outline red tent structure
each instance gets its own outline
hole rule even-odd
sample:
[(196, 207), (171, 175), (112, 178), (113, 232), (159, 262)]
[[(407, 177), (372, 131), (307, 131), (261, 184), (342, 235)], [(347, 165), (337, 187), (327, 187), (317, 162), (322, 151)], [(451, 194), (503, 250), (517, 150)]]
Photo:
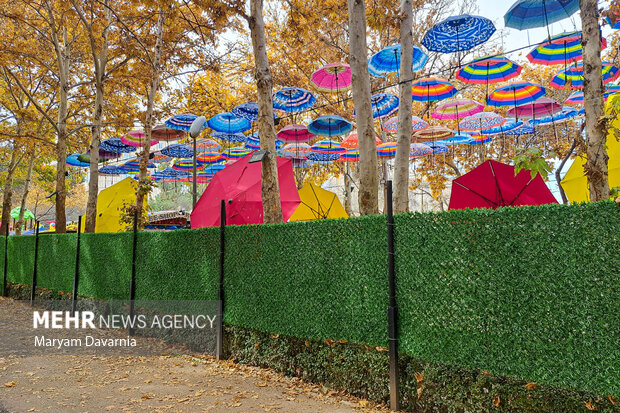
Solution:
[[(226, 203), (226, 223), (234, 225), (255, 224), (263, 223), (263, 211), (261, 190), (262, 162), (248, 163), (252, 155), (249, 154), (215, 174), (204, 193), (200, 198), (191, 214), (191, 228), (207, 227), (220, 225), (220, 206), (222, 198)], [(294, 177), (291, 159), (277, 157), (277, 162), (282, 211), (284, 221), (287, 221), (301, 202), (298, 193)]]
[(529, 170), (522, 170), (515, 176), (515, 167), (491, 160), (483, 163), (468, 173), (458, 178), (453, 181), (449, 209), (482, 208), (490, 208), (495, 209), (499, 207), (506, 206), (540, 205), (545, 204), (558, 203), (539, 174), (532, 178)]

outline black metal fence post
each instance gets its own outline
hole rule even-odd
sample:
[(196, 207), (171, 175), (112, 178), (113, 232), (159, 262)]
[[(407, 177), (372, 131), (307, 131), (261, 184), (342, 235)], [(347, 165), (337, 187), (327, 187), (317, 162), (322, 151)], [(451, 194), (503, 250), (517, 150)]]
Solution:
[(76, 250), (75, 269), (73, 285), (72, 306), (72, 311), (73, 316), (75, 313), (78, 293), (79, 275), (79, 265), (80, 247), (81, 225), (82, 220), (82, 216), (79, 216), (78, 220), (77, 235)]
[(130, 287), (130, 307), (129, 312), (130, 322), (129, 335), (132, 336), (134, 335), (134, 330), (132, 321), (134, 314), (135, 287), (136, 267), (137, 238), (138, 228), (138, 213), (137, 208), (134, 213), (133, 234), (133, 242), (132, 265)]
[(399, 384), (398, 349), (397, 310), (395, 286), (394, 244), (394, 225), (392, 195), (392, 180), (386, 181), (387, 197), (387, 214), (388, 268), (389, 299), (388, 316), (389, 369), (390, 375), (390, 409), (396, 411), (400, 409)]
[(34, 303), (37, 280), (37, 268), (38, 254), (39, 232), (39, 221), (36, 221), (35, 240), (34, 260), (33, 271), (32, 284), (30, 302), (31, 307)]
[(216, 346), (216, 359), (220, 360), (224, 358), (223, 340), (223, 332), (224, 290), (224, 269), (225, 247), (226, 208), (225, 200), (221, 200), (220, 233), (220, 251), (219, 274), (218, 305), (217, 319), (219, 323), (218, 328)]
[(8, 245), (9, 231), (8, 224), (5, 229), (5, 233), (4, 256), (4, 263), (3, 278), (3, 282), (2, 297), (6, 297), (8, 269)]

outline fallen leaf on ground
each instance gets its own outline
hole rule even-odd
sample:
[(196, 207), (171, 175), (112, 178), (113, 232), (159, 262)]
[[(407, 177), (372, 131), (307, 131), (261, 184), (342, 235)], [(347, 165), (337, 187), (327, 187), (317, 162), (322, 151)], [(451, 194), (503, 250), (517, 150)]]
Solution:
[(526, 389), (529, 390), (534, 389), (532, 388), (536, 387), (537, 383), (533, 382), (529, 382), (531, 383), (527, 383), (525, 386)]
[(14, 387), (17, 383), (17, 381), (10, 381), (12, 382), (8, 382), (3, 385), (6, 387)]
[(493, 404), (497, 407), (499, 407), (501, 400), (500, 402), (500, 398), (499, 395), (496, 395), (493, 400)]

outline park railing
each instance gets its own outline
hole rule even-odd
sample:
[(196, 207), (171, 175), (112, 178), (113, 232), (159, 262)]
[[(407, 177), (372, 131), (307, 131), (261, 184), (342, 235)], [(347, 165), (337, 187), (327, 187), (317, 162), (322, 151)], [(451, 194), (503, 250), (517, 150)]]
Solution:
[[(619, 394), (620, 352), (620, 300), (619, 263), (620, 208), (611, 201), (568, 206), (563, 205), (405, 214), (393, 217), (399, 351), (427, 360), (608, 394)], [(295, 337), (340, 340), (372, 346), (387, 346), (388, 269), (386, 216), (371, 216), (352, 219), (270, 225), (230, 226), (225, 228), (224, 295), (224, 321), (232, 325)], [(136, 249), (136, 300), (217, 300), (219, 284), (220, 228), (138, 233)], [(79, 295), (106, 299), (129, 299), (133, 241), (130, 233), (82, 234), (79, 258)], [(37, 266), (37, 286), (55, 291), (72, 292), (75, 268), (76, 234), (39, 235)], [(31, 285), (34, 268), (35, 236), (8, 237), (8, 282)]]

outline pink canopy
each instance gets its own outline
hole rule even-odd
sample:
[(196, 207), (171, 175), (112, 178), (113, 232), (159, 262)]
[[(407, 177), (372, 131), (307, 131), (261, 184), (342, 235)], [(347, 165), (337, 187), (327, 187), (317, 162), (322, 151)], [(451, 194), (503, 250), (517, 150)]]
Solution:
[(304, 125), (295, 124), (291, 124), (284, 127), (277, 133), (277, 137), (282, 140), (286, 142), (305, 142), (310, 141), (316, 138), (317, 136), (308, 131), (308, 127)]
[(562, 111), (562, 105), (556, 101), (546, 97), (542, 97), (533, 102), (517, 106), (509, 109), (507, 113), (508, 117), (522, 118), (527, 119), (533, 119), (553, 116), (554, 115)]
[(344, 63), (332, 63), (324, 66), (312, 74), (311, 78), (311, 82), (317, 90), (326, 92), (343, 91), (347, 90), (351, 88), (351, 70), (349, 65)]
[[(255, 224), (263, 224), (263, 211), (261, 189), (262, 162), (248, 163), (251, 154), (236, 161), (214, 175), (209, 185), (197, 203), (191, 215), (191, 228), (207, 227), (220, 225), (220, 200), (226, 200), (226, 223), (234, 225)], [(293, 173), (292, 160), (277, 156), (278, 175), (281, 198), (281, 204), (284, 221), (287, 221), (301, 202), (298, 193)]]

